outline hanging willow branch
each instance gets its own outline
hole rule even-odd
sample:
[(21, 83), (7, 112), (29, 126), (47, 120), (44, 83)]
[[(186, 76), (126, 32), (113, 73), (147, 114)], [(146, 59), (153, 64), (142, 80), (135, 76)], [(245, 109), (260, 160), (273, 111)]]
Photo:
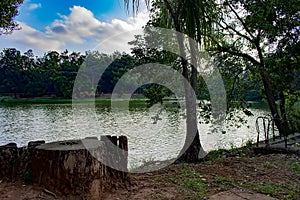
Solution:
[[(140, 6), (140, 0), (124, 0), (124, 1), (126, 8), (126, 9), (129, 13), (131, 8), (134, 15), (137, 14), (138, 11)], [(150, 6), (150, 0), (144, 0), (145, 3), (148, 9)]]

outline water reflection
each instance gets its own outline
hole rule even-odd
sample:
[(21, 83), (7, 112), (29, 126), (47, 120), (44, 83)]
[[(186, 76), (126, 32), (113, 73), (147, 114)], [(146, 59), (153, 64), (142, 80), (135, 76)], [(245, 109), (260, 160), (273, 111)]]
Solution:
[[(130, 109), (128, 113), (121, 108), (114, 111), (114, 115), (111, 111), (109, 102), (96, 104), (95, 111), (96, 120), (89, 120), (85, 117), (92, 112), (83, 106), (81, 110), (77, 110), (74, 114), (71, 104), (53, 104), (11, 105), (0, 105), (0, 145), (12, 142), (16, 142), (20, 146), (26, 145), (29, 141), (42, 139), (48, 142), (60, 140), (83, 138), (89, 136), (112, 135), (127, 135), (129, 140), (129, 160), (130, 166), (138, 166), (145, 160), (158, 160), (174, 158), (179, 152), (184, 142), (185, 132), (185, 120), (180, 112), (175, 108), (169, 107), (160, 113), (161, 120), (157, 120), (157, 123), (153, 123), (153, 117), (158, 113), (159, 107), (153, 107), (149, 109), (138, 103), (130, 104)], [(221, 132), (212, 134), (210, 130), (210, 124), (199, 124), (201, 141), (205, 150), (235, 146), (240, 146), (250, 139), (254, 140), (256, 135), (254, 124), (257, 117), (266, 113), (266, 111), (261, 109), (252, 109), (254, 116), (245, 116), (248, 121), (249, 128), (245, 125), (239, 128), (231, 127), (223, 127), (227, 134), (222, 134)], [(74, 121), (73, 114), (79, 120)]]

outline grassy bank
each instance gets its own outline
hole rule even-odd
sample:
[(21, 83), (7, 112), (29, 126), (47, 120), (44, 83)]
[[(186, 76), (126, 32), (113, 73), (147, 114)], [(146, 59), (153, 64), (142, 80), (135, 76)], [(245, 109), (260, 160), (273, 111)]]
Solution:
[(12, 98), (7, 98), (3, 97), (1, 98), (0, 99), (0, 104), (59, 104), (68, 103), (72, 103), (72, 99), (68, 99), (54, 98), (16, 98), (18, 99)]
[[(4, 97), (0, 97), (0, 104), (70, 104), (74, 101), (72, 99), (56, 98), (16, 98)], [(106, 98), (96, 98), (95, 101), (95, 103), (110, 103), (112, 99), (104, 97)], [(140, 98), (136, 98), (134, 99), (130, 99), (130, 102), (133, 102), (142, 103), (146, 101), (146, 99)], [(90, 102), (95, 100), (92, 99), (81, 99), (76, 102)]]
[[(133, 174), (133, 184), (138, 185), (133, 191), (138, 191), (138, 194), (129, 190), (123, 193), (119, 191), (111, 197), (122, 199), (122, 194), (133, 199), (143, 192), (145, 199), (176, 199), (206, 199), (217, 193), (230, 190), (234, 188), (245, 189), (264, 194), (276, 198), (286, 200), (297, 200), (300, 196), (300, 159), (299, 155), (289, 154), (273, 154), (265, 155), (255, 154), (249, 146), (240, 148), (235, 148), (227, 150), (223, 149), (211, 151), (205, 159), (198, 163), (190, 164), (185, 163), (173, 164), (163, 169), (144, 174)], [(144, 165), (146, 169), (158, 163), (152, 162)]]

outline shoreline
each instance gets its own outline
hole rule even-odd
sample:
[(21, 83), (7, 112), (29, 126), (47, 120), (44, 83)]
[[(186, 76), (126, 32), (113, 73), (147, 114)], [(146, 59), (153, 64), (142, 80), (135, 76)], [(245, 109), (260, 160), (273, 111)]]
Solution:
[[(45, 97), (25, 98), (14, 98), (4, 97), (0, 97), (0, 105), (7, 104), (72, 104), (74, 100), (76, 103), (76, 100), (64, 98), (49, 97)], [(107, 97), (103, 96), (105, 97), (99, 97), (88, 99), (89, 98), (77, 100), (79, 101), (77, 102), (84, 102), (82, 103), (94, 101), (95, 99), (95, 103), (110, 102), (112, 99), (109, 97)], [(130, 101), (135, 101), (146, 102), (147, 99), (146, 98), (138, 97), (133, 97), (135, 98), (131, 98)], [(115, 99), (113, 100), (119, 101), (126, 100), (124, 99)]]

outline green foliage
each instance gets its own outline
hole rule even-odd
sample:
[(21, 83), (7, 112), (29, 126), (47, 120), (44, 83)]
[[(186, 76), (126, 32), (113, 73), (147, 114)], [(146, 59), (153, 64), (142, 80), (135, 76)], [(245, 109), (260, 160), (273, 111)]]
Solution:
[(227, 184), (231, 182), (229, 178), (225, 177), (215, 176), (214, 177), (213, 181), (217, 183), (220, 183)]
[[(218, 31), (218, 35), (212, 35), (211, 39), (215, 42), (215, 52), (219, 53), (220, 57), (224, 63), (219, 67), (223, 73), (227, 71), (229, 76), (226, 80), (230, 81), (233, 88), (229, 94), (235, 94), (235, 88), (239, 91), (243, 89), (249, 90), (248, 86), (255, 83), (251, 90), (262, 91), (269, 104), (272, 116), (276, 116), (275, 123), (280, 132), (290, 132), (287, 121), (291, 121), (287, 113), (294, 111), (288, 109), (292, 106), (287, 106), (286, 102), (289, 97), (299, 93), (299, 87), (296, 86), (298, 82), (299, 65), (300, 23), (300, 2), (296, 0), (287, 1), (283, 0), (267, 0), (263, 1), (249, 0), (228, 0), (223, 2), (219, 6), (222, 17), (220, 21), (216, 21)], [(241, 95), (233, 95), (245, 99), (246, 95)], [(280, 101), (280, 106), (275, 105), (278, 98)], [(247, 73), (247, 77), (243, 76)]]
[[(135, 66), (139, 66), (144, 64), (153, 63), (158, 63), (171, 66), (175, 69), (179, 70), (178, 66), (179, 64), (177, 59), (177, 55), (174, 54), (158, 48), (148, 48), (146, 44), (152, 42), (151, 37), (147, 34), (151, 34), (145, 28), (145, 36), (137, 35), (135, 36), (135, 40), (129, 42), (130, 45), (134, 45), (132, 49), (132, 52), (134, 56), (135, 62)], [(157, 103), (163, 103), (163, 98), (171, 96), (173, 93), (167, 88), (161, 85), (155, 84), (149, 84), (142, 87), (141, 91), (146, 98), (148, 98), (148, 106), (151, 106)], [(159, 71), (158, 74), (159, 77)]]
[[(32, 50), (30, 50), (21, 55), (20, 51), (13, 48), (9, 48), (3, 50), (0, 54), (0, 93), (9, 94), (14, 94), (14, 98), (21, 97), (32, 97), (51, 96), (63, 98), (72, 98), (73, 86), (79, 69), (87, 57), (79, 54), (81, 53), (69, 53), (67, 50), (61, 53), (54, 51), (47, 52), (43, 57), (34, 57)], [(106, 68), (99, 82), (94, 84), (97, 88), (99, 93), (112, 93), (115, 85), (122, 76), (129, 70), (133, 68), (135, 59), (127, 54), (121, 54), (117, 52), (112, 55), (101, 54), (98, 52), (89, 52), (89, 59), (96, 63), (95, 67), (91, 67), (87, 73), (87, 80), (93, 81), (97, 81), (97, 75), (98, 68), (104, 67)], [(124, 87), (129, 87), (132, 80), (129, 80), (124, 83)]]
[(172, 92), (167, 88), (161, 85), (155, 84), (149, 84), (151, 85), (147, 85), (144, 90), (143, 93), (146, 98), (148, 98), (147, 102), (149, 107), (157, 103), (163, 103), (163, 98), (166, 97), (171, 96)]
[(250, 148), (255, 144), (253, 140), (251, 139), (250, 139), (246, 141), (245, 146), (249, 148)]
[(14, 17), (17, 16), (19, 7), (23, 2), (23, 0), (2, 0), (4, 1), (0, 1), (0, 35), (3, 34), (8, 34), (12, 32), (13, 30), (17, 30), (20, 28), (16, 22), (14, 21)]
[[(291, 99), (293, 98), (293, 95), (289, 95), (287, 98), (287, 109), (286, 107), (287, 113), (287, 117), (289, 120), (290, 129), (294, 130), (296, 132), (300, 132), (300, 102), (298, 97), (296, 98), (297, 100), (296, 102), (295, 99)], [(300, 91), (299, 92), (300, 94)]]
[(218, 189), (221, 190), (227, 190), (234, 185), (228, 177), (216, 176), (214, 176), (212, 182), (212, 184), (214, 184), (218, 185)]
[(14, 93), (14, 97), (36, 97), (55, 94), (55, 96), (69, 98), (71, 97), (73, 84), (79, 68), (83, 61), (83, 57), (78, 53), (73, 53), (69, 55), (67, 51), (60, 54), (54, 51), (49, 52), (41, 58), (34, 58), (32, 50), (29, 50), (22, 55), (19, 51), (13, 48), (8, 49), (4, 49), (0, 56), (0, 73), (1, 71), (0, 90), (1, 93)]
[[(102, 76), (98, 85), (98, 93), (108, 93), (112, 93), (114, 88), (116, 84), (123, 75), (131, 69), (133, 68), (134, 64), (134, 58), (131, 56), (127, 54), (122, 54), (122, 55), (117, 52), (112, 55), (102, 55), (102, 59), (105, 59), (105, 56), (110, 58), (111, 59), (111, 63), (107, 67), (104, 72)], [(128, 80), (124, 80), (123, 78), (122, 87), (123, 85), (124, 89), (130, 87), (131, 83), (132, 80), (133, 82), (135, 77), (129, 77), (132, 79)]]

